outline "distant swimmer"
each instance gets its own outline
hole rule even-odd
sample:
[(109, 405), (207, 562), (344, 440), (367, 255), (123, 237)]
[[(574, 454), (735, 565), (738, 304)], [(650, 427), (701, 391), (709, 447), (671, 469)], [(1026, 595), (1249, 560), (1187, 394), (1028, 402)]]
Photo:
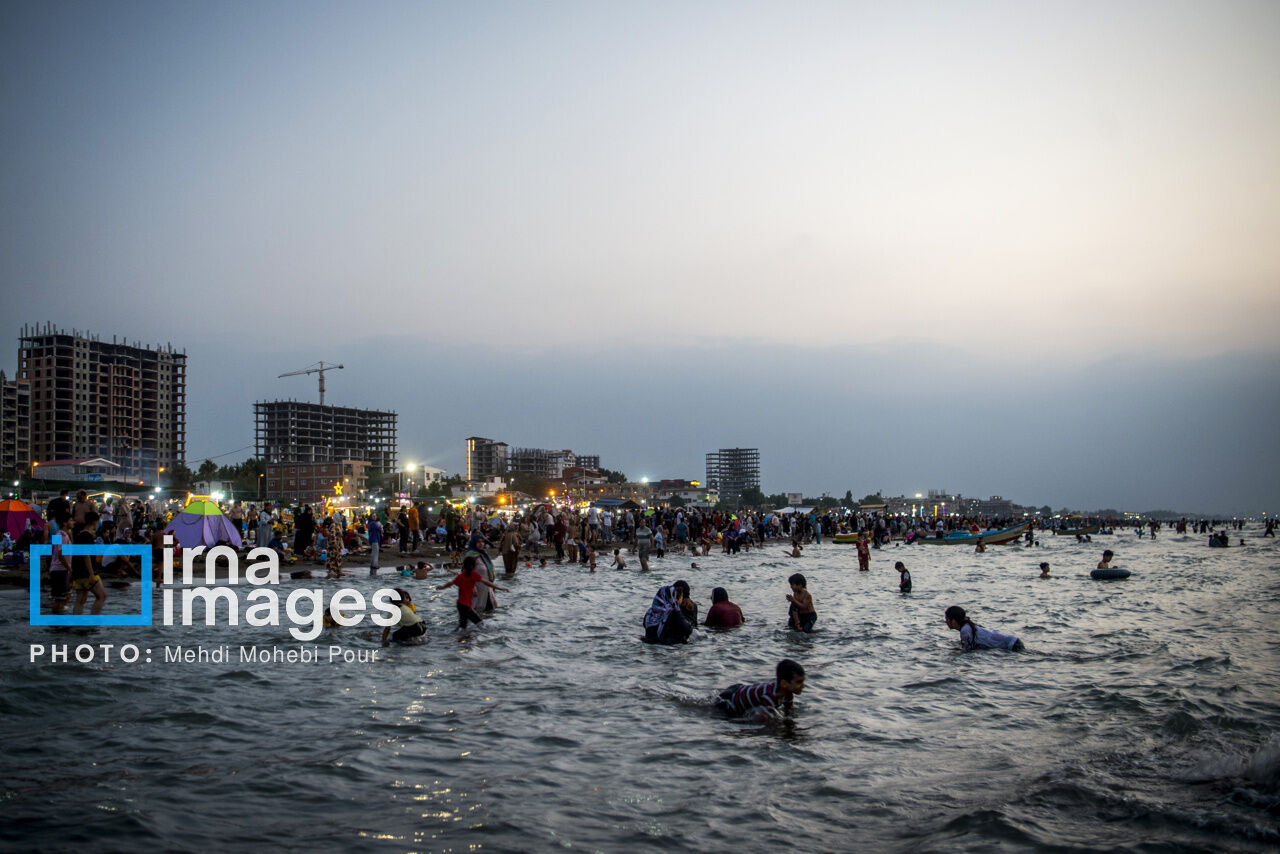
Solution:
[(905, 593), (911, 592), (912, 588), (912, 578), (903, 561), (897, 561), (894, 568), (900, 573), (900, 581), (899, 586), (900, 592)]
[(1050, 572), (1050, 564), (1047, 562), (1042, 562), (1039, 564), (1040, 574), (1039, 578), (1043, 579), (1051, 577)]
[(944, 614), (945, 623), (949, 628), (960, 632), (960, 643), (965, 650), (986, 649), (1004, 649), (1018, 652), (1024, 649), (1022, 642), (1015, 636), (1004, 634), (978, 626), (967, 615), (962, 607), (954, 605), (947, 608)]
[(1111, 569), (1111, 561), (1115, 554), (1109, 549), (1102, 552), (1102, 557), (1096, 568), (1099, 569)]
[(622, 557), (619, 549), (614, 549), (614, 558), (610, 568), (619, 569), (626, 569), (626, 562)]
[(740, 607), (729, 600), (727, 591), (722, 587), (717, 587), (712, 590), (712, 604), (706, 615), (704, 625), (716, 628), (731, 628), (741, 625), (745, 620)]
[(793, 710), (793, 698), (803, 692), (805, 681), (805, 671), (801, 665), (791, 659), (782, 659), (776, 667), (776, 678), (772, 681), (749, 684), (737, 683), (719, 692), (717, 706), (730, 717), (767, 716), (781, 711), (789, 713)]
[(975, 549), (975, 553), (984, 553), (986, 550), (986, 548), (982, 538), (979, 538), (976, 543)]
[(807, 581), (801, 573), (791, 575), (788, 581), (793, 593), (786, 595), (786, 600), (790, 603), (788, 621), (788, 628), (808, 633), (813, 631), (817, 616), (812, 597), (807, 588)]

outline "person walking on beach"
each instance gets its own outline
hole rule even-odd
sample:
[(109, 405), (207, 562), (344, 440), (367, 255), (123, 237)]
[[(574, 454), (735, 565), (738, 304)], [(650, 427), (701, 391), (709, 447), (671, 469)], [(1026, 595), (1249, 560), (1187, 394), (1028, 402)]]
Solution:
[(333, 517), (327, 517), (324, 521), (324, 533), (327, 544), (327, 556), (326, 565), (328, 578), (343, 578), (342, 564), (343, 540), (342, 532)]
[(410, 535), (410, 551), (416, 552), (421, 541), (420, 522), (419, 512), (416, 505), (410, 505), (407, 511), (407, 516)]
[(405, 508), (401, 507), (397, 515), (396, 524), (397, 522), (398, 548), (399, 554), (404, 555), (408, 553), (410, 542), (410, 530), (409, 517)]
[(57, 533), (67, 527), (72, 517), (72, 506), (68, 496), (70, 490), (62, 489), (57, 497), (49, 501), (46, 507), (46, 516), (53, 524), (51, 533)]
[(520, 535), (519, 526), (510, 522), (506, 527), (500, 542), (499, 549), (504, 565), (506, 575), (514, 574), (518, 568), (521, 535)]
[(366, 534), (370, 548), (370, 572), (375, 572), (380, 569), (380, 549), (383, 537), (383, 528), (375, 515), (369, 514), (366, 523)]
[[(106, 599), (105, 589), (98, 573), (95, 558), (91, 555), (72, 555), (71, 574), (71, 582), (75, 592), (75, 601), (71, 613), (76, 615), (81, 614), (89, 593), (93, 593), (95, 600), (90, 612), (94, 616), (102, 612)], [(91, 546), (95, 543), (93, 534), (86, 530), (81, 530), (75, 536), (74, 545), (79, 546)]]
[(310, 505), (305, 505), (303, 511), (295, 524), (294, 553), (301, 558), (311, 546), (316, 527), (314, 515)]

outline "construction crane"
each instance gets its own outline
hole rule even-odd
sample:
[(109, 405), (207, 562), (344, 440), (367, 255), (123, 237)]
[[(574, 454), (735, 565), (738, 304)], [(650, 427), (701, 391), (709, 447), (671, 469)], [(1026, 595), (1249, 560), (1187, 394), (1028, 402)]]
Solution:
[(325, 386), (325, 371), (345, 368), (342, 364), (334, 364), (321, 361), (312, 366), (299, 370), (278, 375), (278, 378), (300, 375), (318, 373), (319, 377), (319, 401), (322, 406), (324, 404)]

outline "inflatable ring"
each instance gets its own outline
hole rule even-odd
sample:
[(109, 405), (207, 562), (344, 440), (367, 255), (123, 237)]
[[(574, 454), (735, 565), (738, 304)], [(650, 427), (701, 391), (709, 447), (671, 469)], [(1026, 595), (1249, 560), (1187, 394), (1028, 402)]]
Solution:
[(1131, 574), (1129, 570), (1121, 568), (1109, 568), (1103, 569), (1099, 568), (1091, 571), (1091, 578), (1101, 580), (1110, 579), (1122, 579), (1130, 577)]

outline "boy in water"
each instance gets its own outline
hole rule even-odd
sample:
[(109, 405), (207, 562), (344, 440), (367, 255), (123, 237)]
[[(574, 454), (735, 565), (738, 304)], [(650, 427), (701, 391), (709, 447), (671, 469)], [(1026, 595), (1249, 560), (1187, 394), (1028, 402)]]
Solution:
[(751, 684), (734, 684), (719, 692), (717, 706), (731, 717), (739, 717), (749, 714), (761, 716), (773, 714), (780, 709), (788, 713), (792, 711), (793, 698), (803, 692), (805, 680), (805, 671), (801, 665), (791, 659), (784, 659), (776, 666), (776, 680)]
[(1050, 578), (1050, 564), (1047, 562), (1041, 562), (1039, 566), (1041, 573), (1039, 577), (1043, 579)]
[(909, 572), (902, 561), (895, 562), (895, 568), (900, 574), (900, 592), (907, 593), (912, 590), (912, 580)]
[(620, 549), (614, 549), (614, 560), (611, 568), (620, 569), (626, 569), (626, 562), (621, 556)]
[(1111, 569), (1110, 563), (1114, 556), (1113, 552), (1108, 549), (1103, 552), (1102, 557), (1097, 566), (1098, 569)]
[(812, 631), (816, 620), (816, 612), (811, 594), (807, 590), (807, 583), (805, 577), (799, 573), (795, 573), (787, 580), (793, 592), (785, 597), (790, 604), (788, 622), (790, 628), (807, 633)]

